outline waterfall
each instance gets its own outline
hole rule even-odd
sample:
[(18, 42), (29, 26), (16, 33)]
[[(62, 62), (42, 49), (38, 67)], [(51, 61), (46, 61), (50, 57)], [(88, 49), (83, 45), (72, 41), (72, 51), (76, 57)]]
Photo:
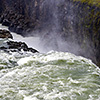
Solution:
[[(93, 63), (92, 60), (76, 55), (83, 55), (87, 57), (90, 55), (90, 59), (92, 55), (93, 59), (95, 59), (93, 52), (92, 53), (93, 48), (90, 50), (91, 45), (89, 45), (89, 40), (85, 36), (87, 33), (84, 36), (84, 29), (80, 28), (82, 24), (78, 21), (77, 14), (79, 14), (77, 6), (75, 9), (75, 5), (72, 1), (71, 3), (72, 0), (33, 0), (35, 2), (29, 2), (32, 0), (26, 0), (23, 4), (28, 3), (30, 4), (30, 8), (28, 8), (28, 4), (27, 7), (30, 12), (33, 12), (29, 15), (34, 15), (36, 19), (37, 25), (31, 33), (27, 32), (24, 36), (24, 38), (22, 35), (12, 32), (11, 33), (13, 36), (14, 40), (11, 41), (22, 41), (39, 51), (39, 53), (34, 53), (27, 51), (19, 51), (7, 52), (3, 50), (0, 50), (0, 100), (100, 100), (100, 68)], [(8, 30), (8, 27), (2, 26), (0, 23), (0, 29), (4, 29)], [(34, 12), (33, 10), (34, 6), (32, 6), (31, 3), (35, 4), (35, 10), (40, 12)], [(40, 1), (41, 1), (41, 5), (37, 6)], [(20, 1), (24, 1), (25, 0), (19, 0), (18, 3), (20, 3)], [(31, 20), (32, 16), (28, 16)], [(0, 41), (1, 45), (2, 43), (2, 38)], [(29, 9), (32, 7), (33, 7), (31, 10)], [(85, 40), (81, 38), (86, 38)], [(10, 4), (10, 0), (9, 0), (9, 4)], [(82, 32), (81, 36), (80, 32)], [(22, 9), (21, 11), (18, 12), (22, 12)], [(11, 2), (14, 3), (14, 1)]]
[[(31, 37), (31, 41), (32, 41), (30, 44), (30, 41), (27, 41), (29, 44), (30, 45), (36, 48), (41, 52), (47, 52), (51, 50), (67, 52), (69, 52), (73, 53), (77, 55), (83, 56), (87, 58), (92, 59), (96, 65), (99, 61), (100, 57), (98, 57), (100, 51), (99, 46), (100, 42), (99, 27), (99, 8), (91, 5), (91, 6), (86, 3), (79, 1), (79, 2), (75, 0), (17, 0), (19, 1), (13, 0), (14, 1), (8, 0), (2, 1), (2, 5), (4, 5), (1, 10), (0, 13), (4, 12), (5, 13), (1, 14), (1, 20), (0, 20), (3, 24), (7, 21), (6, 25), (8, 24), (10, 30), (18, 33), (27, 37)], [(32, 40), (32, 36), (33, 37), (37, 37), (37, 40), (33, 38), (35, 40)], [(35, 41), (37, 41), (36, 43), (32, 43)], [(88, 49), (90, 51), (87, 53)], [(32, 45), (35, 44), (37, 44), (36, 45)]]

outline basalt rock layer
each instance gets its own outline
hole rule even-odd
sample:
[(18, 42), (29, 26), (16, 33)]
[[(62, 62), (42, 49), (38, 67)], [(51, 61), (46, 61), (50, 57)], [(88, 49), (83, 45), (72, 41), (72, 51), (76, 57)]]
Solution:
[[(0, 9), (0, 21), (3, 25), (7, 25), (11, 31), (13, 31), (23, 35), (29, 34), (29, 32), (37, 30), (40, 32), (41, 36), (42, 36), (41, 32), (48, 31), (47, 33), (52, 32), (50, 33), (55, 33), (52, 31), (54, 31), (62, 37), (65, 42), (66, 40), (66, 44), (71, 41), (71, 46), (74, 43), (80, 46), (78, 51), (73, 50), (73, 48), (69, 50), (64, 50), (66, 51), (73, 52), (78, 55), (79, 55), (92, 59), (94, 63), (95, 63), (100, 66), (100, 22), (100, 8), (98, 2), (97, 4), (92, 0), (17, 0), (1, 0), (0, 3), (1, 4)], [(91, 1), (92, 1), (94, 2), (92, 3)], [(66, 49), (68, 48), (66, 47), (65, 47)]]
[(9, 31), (7, 30), (0, 30), (0, 50), (3, 50), (7, 52), (22, 52), (20, 51), (29, 52), (36, 53), (37, 52), (38, 54), (38, 51), (32, 48), (29, 48), (25, 42), (20, 42), (9, 40), (10, 39), (8, 38), (13, 39), (13, 37)]
[(7, 52), (21, 52), (22, 51), (27, 52), (38, 53), (38, 51), (32, 48), (29, 48), (25, 42), (20, 42), (12, 41), (8, 41), (7, 40), (6, 45), (5, 47), (4, 45), (0, 47), (0, 50), (3, 50)]

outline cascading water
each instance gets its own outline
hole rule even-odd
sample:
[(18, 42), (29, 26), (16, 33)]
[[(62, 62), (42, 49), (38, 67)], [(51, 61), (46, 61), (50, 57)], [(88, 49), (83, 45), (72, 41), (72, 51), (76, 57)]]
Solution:
[(0, 51), (0, 96), (0, 100), (99, 100), (100, 98), (100, 69), (89, 60), (82, 57), (76, 56), (70, 53), (58, 52), (54, 52), (54, 51), (46, 53), (47, 54), (38, 54), (24, 53), (23, 55), (16, 53), (9, 54)]
[[(28, 34), (29, 36), (34, 35), (38, 36), (39, 38), (40, 36), (40, 46), (42, 45), (43, 48), (45, 48), (44, 51), (47, 52), (51, 50), (61, 51), (66, 52), (66, 51), (69, 52), (79, 55), (81, 54), (85, 55), (86, 50), (82, 50), (80, 49), (85, 49), (78, 43), (80, 40), (80, 35), (77, 36), (75, 29), (76, 22), (75, 21), (79, 20), (77, 19), (76, 18), (76, 14), (74, 10), (74, 5), (72, 1), (71, 3), (71, 0), (68, 1), (69, 0), (44, 0), (41, 5), (40, 7), (40, 11), (37, 12), (40, 12), (41, 16), (40, 17), (40, 14), (38, 19), (41, 24), (40, 25), (40, 29), (35, 30), (31, 35), (29, 34)], [(67, 1), (68, 2), (66, 4), (65, 1)], [(90, 51), (89, 53), (86, 55), (89, 55)], [(92, 52), (91, 54), (93, 54)], [(88, 48), (89, 50), (89, 47)], [(43, 49), (42, 50), (43, 52)]]
[[(100, 69), (94, 64), (93, 64), (91, 60), (84, 58), (80, 56), (76, 56), (73, 54), (65, 52), (66, 53), (62, 52), (51, 51), (43, 54), (41, 53), (34, 54), (30, 52), (25, 52), (20, 54), (16, 52), (11, 53), (7, 53), (3, 51), (0, 51), (0, 100), (99, 100), (100, 98)], [(27, 38), (18, 35), (14, 33), (11, 33), (15, 36), (13, 37), (17, 40), (20, 37), (22, 40), (27, 42)], [(4, 29), (5, 27), (0, 26)]]

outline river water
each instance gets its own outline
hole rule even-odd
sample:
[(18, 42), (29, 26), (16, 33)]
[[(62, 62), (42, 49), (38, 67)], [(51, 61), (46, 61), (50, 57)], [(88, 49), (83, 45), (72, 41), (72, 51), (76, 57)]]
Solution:
[[(33, 54), (30, 52), (16, 53), (18, 52), (8, 53), (3, 52), (5, 51), (0, 51), (0, 100), (100, 100), (100, 70), (91, 60), (84, 58), (80, 56), (77, 56), (71, 53), (65, 52), (59, 52), (55, 51), (51, 51), (46, 53), (37, 53)], [(18, 39), (16, 35), (17, 34), (12, 34), (15, 36), (16, 40)]]

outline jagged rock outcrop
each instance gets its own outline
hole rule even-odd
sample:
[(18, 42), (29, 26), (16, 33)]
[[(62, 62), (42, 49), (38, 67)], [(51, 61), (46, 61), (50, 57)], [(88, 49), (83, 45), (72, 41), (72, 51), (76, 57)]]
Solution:
[(38, 51), (32, 48), (29, 48), (26, 44), (25, 42), (21, 42), (11, 41), (7, 41), (5, 47), (4, 45), (0, 47), (0, 50), (3, 50), (9, 52), (7, 51), (15, 52), (19, 52), (20, 51), (21, 53), (22, 49), (24, 51), (35, 53), (37, 52), (38, 54)]
[[(88, 51), (87, 53), (89, 54), (90, 50), (92, 53), (90, 57), (90, 55), (87, 57), (91, 59), (99, 66), (100, 66), (100, 54), (99, 56), (100, 52), (100, 4), (99, 0), (74, 0), (75, 2), (75, 8), (74, 12), (78, 15), (75, 18), (76, 22), (75, 20), (76, 25), (73, 26), (76, 26), (77, 33), (75, 34), (79, 34), (76, 36), (79, 36), (77, 37), (81, 39), (77, 39), (81, 42), (79, 43), (84, 45), (83, 49), (84, 51)], [(87, 47), (91, 47), (91, 50), (89, 48)], [(95, 61), (93, 58), (94, 55)]]
[(0, 38), (9, 38), (13, 39), (13, 37), (9, 31), (8, 30), (4, 30), (0, 29)]
[[(0, 30), (0, 39), (1, 37), (0, 44), (0, 50), (3, 50), (8, 52), (12, 51), (10, 52), (21, 52), (22, 50), (25, 51), (35, 53), (37, 52), (38, 54), (38, 51), (32, 48), (29, 48), (25, 42), (19, 42), (8, 40), (8, 38), (14, 39), (13, 38), (13, 37), (9, 31), (7, 30)], [(5, 39), (6, 39), (6, 40), (5, 41)]]
[[(89, 2), (89, 4), (87, 0), (16, 0), (1, 0), (0, 3), (1, 4), (0, 9), (0, 21), (3, 25), (7, 25), (11, 31), (13, 31), (23, 35), (29, 34), (29, 32), (33, 31), (38, 30), (41, 36), (44, 35), (41, 33), (45, 33), (46, 30), (47, 33), (57, 33), (57, 37), (60, 33), (60, 35), (66, 43), (66, 44), (70, 42), (70, 44), (72, 48), (69, 50), (68, 51), (66, 46), (65, 48), (67, 49), (64, 51), (72, 52), (78, 55), (79, 55), (92, 59), (94, 63), (95, 63), (100, 66), (100, 21), (100, 10), (99, 3), (95, 4), (93, 0), (88, 0), (93, 2), (93, 4)], [(74, 51), (74, 47), (73, 43), (78, 45), (79, 46), (79, 50)]]
[(42, 1), (40, 0), (36, 0), (38, 1), (32, 0), (16, 0), (18, 1), (14, 0), (13, 1), (11, 0), (1, 0), (0, 3), (1, 1), (0, 5), (1, 3), (0, 9), (1, 7), (0, 14), (1, 17), (0, 18), (0, 23), (2, 23), (2, 24), (10, 27), (8, 28), (12, 31), (16, 32), (20, 34), (25, 35), (26, 32), (29, 32), (33, 30), (34, 27), (35, 29), (35, 25), (36, 27), (38, 23), (37, 19), (39, 18), (36, 18), (36, 15), (37, 11), (36, 13), (37, 5), (36, 7), (37, 2)]

